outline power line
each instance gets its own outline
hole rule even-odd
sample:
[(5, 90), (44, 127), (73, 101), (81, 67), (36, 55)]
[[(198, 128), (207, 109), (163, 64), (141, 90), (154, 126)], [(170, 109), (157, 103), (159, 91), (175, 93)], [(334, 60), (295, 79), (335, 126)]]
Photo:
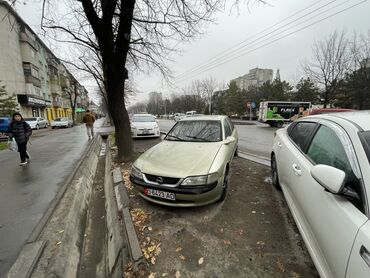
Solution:
[[(197, 70), (195, 70), (193, 74), (188, 74), (189, 76), (193, 76), (196, 71), (199, 75), (199, 72), (204, 72), (203, 70), (207, 71), (207, 68), (211, 67), (216, 64), (220, 63), (222, 61), (227, 61), (232, 58), (239, 53), (244, 49), (249, 48), (254, 45), (257, 45), (264, 42), (269, 40), (285, 32), (290, 30), (311, 20), (331, 10), (339, 7), (353, 0), (346, 0), (331, 8), (325, 10), (307, 19), (296, 24), (292, 27), (289, 27), (279, 32), (274, 34), (275, 31), (279, 31), (281, 28), (286, 26), (290, 24), (290, 23), (283, 26), (247, 44), (238, 48), (234, 52), (227, 55), (225, 55), (217, 61), (217, 60), (208, 64), (207, 67), (200, 68)], [(299, 20), (307, 16), (303, 16), (291, 22), (292, 23), (294, 23)], [(185, 80), (189, 78), (187, 77), (183, 77), (178, 79), (181, 83), (183, 78)], [(260, 42), (259, 40), (265, 37), (270, 34), (273, 34)], [(308, 15), (311, 14), (310, 12)]]
[[(261, 31), (250, 36), (233, 46), (228, 48), (225, 50), (217, 54), (206, 61), (200, 64), (199, 64), (192, 69), (188, 70), (183, 73), (180, 74), (176, 77), (178, 78), (188, 73), (193, 71), (199, 67), (204, 67), (204, 65), (206, 65), (211, 61), (217, 59), (219, 55), (229, 52), (233, 52), (229, 50), (231, 50), (238, 46), (243, 44), (249, 40), (257, 36), (258, 35), (262, 34), (272, 28), (277, 26), (287, 20), (304, 11), (309, 9), (314, 6), (318, 3), (323, 1), (324, 0), (319, 0), (308, 6), (296, 12), (289, 16), (270, 26), (266, 28)], [(329, 4), (336, 1), (337, 0), (332, 0), (334, 1), (329, 2)]]
[[(230, 58), (223, 62), (218, 61), (218, 64), (215, 65), (200, 71), (198, 70), (196, 74), (197, 75), (198, 75), (222, 65), (235, 59), (250, 53), (260, 49), (273, 43), (291, 35), (308, 28), (323, 21), (343, 12), (344, 12), (368, 1), (369, 0), (364, 0), (353, 5), (331, 14), (327, 16), (296, 30), (271, 41), (253, 49), (242, 53), (236, 56)], [(194, 76), (195, 73), (190, 76), (186, 78), (182, 78), (177, 82), (182, 82), (187, 80)], [(262, 42), (266, 41), (277, 35), (277, 33), (269, 38), (263, 41)], [(282, 33), (293, 28), (289, 28), (281, 32), (279, 33)], [(307, 19), (306, 21), (299, 23), (301, 24), (305, 22), (307, 22)], [(347, 2), (351, 0), (348, 0), (344, 2)], [(343, 3), (339, 4), (342, 5)], [(232, 54), (235, 55), (236, 53)], [(226, 59), (221, 59), (224, 60)]]

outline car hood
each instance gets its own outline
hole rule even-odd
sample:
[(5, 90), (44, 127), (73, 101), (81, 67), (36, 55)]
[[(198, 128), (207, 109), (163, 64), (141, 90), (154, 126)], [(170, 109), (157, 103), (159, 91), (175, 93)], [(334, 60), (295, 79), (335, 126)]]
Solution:
[(155, 122), (132, 122), (131, 125), (131, 127), (135, 127), (139, 129), (141, 128), (152, 129), (158, 124)]
[(189, 176), (203, 175), (208, 174), (210, 167), (222, 144), (221, 142), (200, 142), (202, 143), (194, 142), (163, 141), (150, 149), (140, 156), (135, 163), (135, 166), (139, 168), (144, 173), (161, 176), (183, 178)]

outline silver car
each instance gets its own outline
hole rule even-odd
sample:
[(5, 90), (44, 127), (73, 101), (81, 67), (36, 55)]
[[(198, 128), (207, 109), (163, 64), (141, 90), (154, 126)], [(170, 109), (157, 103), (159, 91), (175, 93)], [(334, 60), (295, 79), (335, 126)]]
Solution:
[(46, 128), (48, 127), (48, 121), (41, 117), (32, 117), (28, 118), (24, 118), (25, 121), (30, 125), (31, 129), (35, 129)]

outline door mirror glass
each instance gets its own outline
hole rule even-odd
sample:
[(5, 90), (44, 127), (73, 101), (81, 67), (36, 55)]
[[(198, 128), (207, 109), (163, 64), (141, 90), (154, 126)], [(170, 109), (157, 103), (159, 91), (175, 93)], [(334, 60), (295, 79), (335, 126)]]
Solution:
[(344, 186), (345, 176), (346, 178), (345, 172), (336, 168), (327, 165), (319, 164), (320, 165), (315, 165), (311, 170), (311, 174), (312, 176), (319, 184), (332, 193), (337, 194), (341, 192), (342, 192)]

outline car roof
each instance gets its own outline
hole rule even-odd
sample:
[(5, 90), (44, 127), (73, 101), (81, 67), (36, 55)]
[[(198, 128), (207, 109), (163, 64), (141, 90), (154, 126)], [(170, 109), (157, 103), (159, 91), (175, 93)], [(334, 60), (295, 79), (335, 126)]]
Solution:
[(150, 116), (154, 117), (154, 115), (150, 114), (133, 114), (133, 116)]
[(346, 112), (335, 113), (325, 114), (321, 114), (309, 116), (302, 118), (303, 119), (317, 118), (330, 120), (335, 122), (339, 120), (340, 119), (345, 120), (362, 129), (366, 131), (370, 131), (370, 110), (364, 110), (360, 111)]
[(227, 116), (221, 115), (206, 115), (202, 116), (198, 116), (185, 118), (180, 121), (191, 121), (198, 120), (196, 121), (201, 120), (217, 120), (221, 121), (222, 119), (227, 118)]

